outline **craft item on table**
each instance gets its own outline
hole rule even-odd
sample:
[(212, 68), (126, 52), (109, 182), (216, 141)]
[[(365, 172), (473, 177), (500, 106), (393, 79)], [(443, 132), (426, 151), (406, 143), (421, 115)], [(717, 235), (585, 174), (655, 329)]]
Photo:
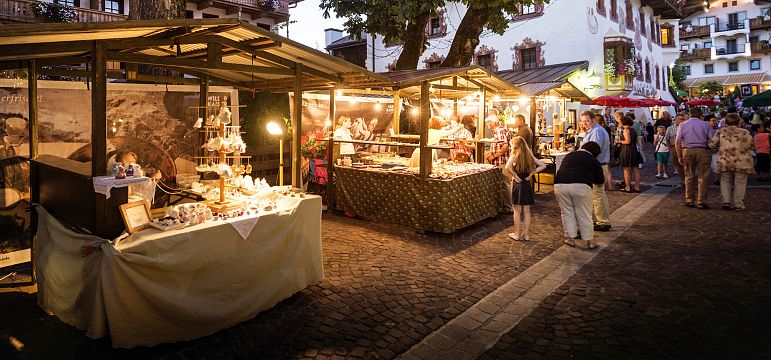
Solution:
[(117, 179), (124, 179), (126, 178), (126, 174), (127, 172), (125, 167), (124, 164), (120, 163), (118, 163), (118, 174), (114, 177)]
[(188, 203), (170, 207), (167, 210), (166, 217), (177, 218), (182, 222), (185, 222), (194, 225), (202, 223), (211, 218), (211, 211), (205, 204), (199, 203)]
[(126, 169), (126, 174), (124, 174), (128, 177), (133, 177), (135, 172), (133, 164), (128, 164), (127, 168)]
[(212, 114), (213, 115), (209, 115), (206, 120), (206, 126), (213, 126), (215, 118), (216, 117)]
[(217, 119), (219, 120), (217, 125), (222, 124), (227, 125), (231, 123), (231, 113), (230, 109), (226, 106), (224, 102), (223, 102), (221, 106), (217, 115)]
[(249, 175), (245, 175), (242, 180), (241, 183), (241, 187), (250, 190), (254, 190), (255, 186), (253, 178)]
[(188, 225), (188, 223), (181, 220), (177, 218), (168, 217), (159, 218), (153, 219), (150, 225), (155, 228), (164, 231), (174, 230), (182, 228)]
[(201, 117), (199, 117), (196, 121), (193, 126), (193, 128), (200, 129), (203, 125), (203, 118)]
[[(126, 187), (130, 185), (142, 184), (146, 184), (148, 188), (153, 190), (152, 194), (154, 194), (155, 185), (150, 178), (144, 177), (133, 177), (120, 179), (114, 176), (100, 176), (92, 178), (95, 193), (104, 194), (108, 200), (110, 197), (112, 187)], [(152, 197), (142, 196), (148, 199), (152, 199)]]
[(223, 177), (228, 178), (232, 176), (233, 174), (232, 168), (226, 164), (217, 164), (215, 172), (216, 170), (217, 174)]

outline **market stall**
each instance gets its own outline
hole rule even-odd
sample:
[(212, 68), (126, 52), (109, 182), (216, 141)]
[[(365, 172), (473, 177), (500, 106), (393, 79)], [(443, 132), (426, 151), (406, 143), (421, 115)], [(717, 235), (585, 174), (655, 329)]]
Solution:
[[(292, 187), (269, 186), (264, 179), (252, 179), (247, 166), (240, 162), (245, 148), (237, 118), (237, 104), (222, 96), (210, 96), (209, 86), (215, 84), (243, 90), (301, 93), (305, 90), (384, 82), (378, 75), (236, 19), (199, 19), (100, 23), (9, 25), (0, 28), (0, 69), (25, 69), (28, 76), (28, 125), (31, 201), (37, 205), (33, 262), (38, 277), (40, 305), (48, 311), (95, 337), (110, 335), (114, 346), (128, 347), (186, 340), (206, 335), (249, 318), (323, 278), (320, 229), (321, 199), (297, 189), (301, 184), (300, 135), (303, 131), (300, 112), (293, 112)], [(121, 149), (111, 157), (107, 143), (125, 120), (108, 111), (108, 102), (142, 104), (139, 98), (107, 97), (110, 79), (167, 84), (198, 84), (197, 106), (179, 106), (168, 111), (186, 114), (191, 107), (193, 118), (181, 124), (161, 120), (161, 126), (182, 127), (186, 135), (203, 143), (193, 171), (213, 173), (218, 177), (209, 184), (195, 181), (194, 191), (205, 201), (189, 202), (151, 211), (153, 183), (158, 173), (144, 173), (137, 164), (144, 153), (133, 149)], [(38, 112), (38, 76), (44, 74), (85, 78), (90, 92), (90, 139), (70, 158), (38, 153), (41, 123), (57, 125), (60, 115)], [(146, 75), (137, 67), (141, 64), (172, 70), (178, 75)], [(126, 71), (107, 71), (107, 61), (124, 62)], [(302, 104), (298, 97), (291, 105), (298, 110)], [(153, 116), (155, 111), (133, 109)]]
[[(485, 117), (489, 115), (493, 98), (501, 96), (518, 96), (518, 90), (483, 68), (473, 67), (400, 71), (379, 74), (388, 81), (379, 85), (370, 85), (365, 88), (352, 86), (329, 92), (325, 105), (330, 111), (321, 115), (316, 127), (326, 135), (329, 145), (328, 172), (334, 174), (335, 184), (327, 189), (328, 203), (335, 208), (377, 220), (403, 224), (417, 229), (447, 233), (461, 229), (497, 214), (501, 204), (500, 187), (502, 176), (500, 168), (483, 163), (485, 148), (498, 141), (485, 137)], [(459, 145), (477, 154), (460, 160), (453, 155)], [(463, 129), (476, 128), (460, 138), (461, 120), (473, 114), (473, 121), (467, 121)], [(363, 112), (364, 108), (385, 109), (380, 114)], [(355, 103), (355, 111), (338, 109), (341, 103), (350, 108)], [(381, 134), (376, 139), (369, 134)], [(366, 117), (376, 118), (375, 123)], [(439, 128), (438, 121), (444, 122)]]

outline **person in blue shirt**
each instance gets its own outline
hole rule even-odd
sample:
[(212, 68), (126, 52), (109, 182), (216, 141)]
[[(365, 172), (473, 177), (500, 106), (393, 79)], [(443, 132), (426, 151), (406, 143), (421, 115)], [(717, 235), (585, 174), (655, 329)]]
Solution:
[[(600, 147), (600, 154), (596, 157), (602, 167), (604, 178), (607, 178), (609, 173), (610, 149), (610, 138), (606, 130), (597, 123), (595, 113), (587, 110), (581, 113), (581, 124), (587, 130), (583, 139), (581, 145), (591, 142), (597, 143)], [(609, 207), (603, 183), (592, 187), (593, 197), (593, 212), (596, 219), (594, 226), (595, 230), (600, 231), (609, 231), (611, 228), (609, 217)]]

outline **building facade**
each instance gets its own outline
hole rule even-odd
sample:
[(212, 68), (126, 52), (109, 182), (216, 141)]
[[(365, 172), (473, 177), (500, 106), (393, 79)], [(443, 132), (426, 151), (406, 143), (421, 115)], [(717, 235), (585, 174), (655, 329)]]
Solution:
[(771, 4), (764, 1), (742, 0), (711, 0), (699, 11), (675, 23), (666, 23), (678, 36), (674, 39), (681, 63), (687, 75), (687, 79), (683, 85), (688, 88), (691, 96), (701, 96), (699, 85), (709, 82), (716, 82), (723, 86), (725, 92), (733, 91), (738, 87), (744, 97), (771, 89), (771, 47), (768, 43), (771, 39)]
[[(129, 1), (142, 1), (140, 0), (43, 0), (39, 1), (31, 0), (0, 0), (0, 23), (29, 23), (58, 21), (44, 15), (36, 14), (33, 8), (36, 3), (50, 4), (54, 3), (66, 6), (74, 12), (74, 17), (71, 21), (87, 22), (124, 21), (128, 19), (129, 11)], [(238, 18), (260, 27), (271, 30), (275, 30), (277, 24), (288, 22), (289, 12), (289, 7), (301, 0), (211, 0), (207, 1), (187, 1), (186, 6), (186, 18)]]
[[(512, 70), (526, 70), (552, 65), (588, 61), (588, 69), (574, 73), (568, 80), (592, 98), (608, 94), (673, 99), (668, 91), (667, 64), (663, 59), (661, 39), (660, 17), (651, 7), (643, 6), (639, 0), (577, 0), (571, 1), (552, 1), (548, 4), (524, 5), (516, 15), (510, 15), (510, 26), (502, 36), (486, 30), (482, 33), (472, 63), (495, 71)], [(454, 37), (454, 33), (467, 9), (462, 3), (449, 3), (444, 8), (438, 9), (426, 29), (429, 45), (419, 61), (419, 68), (430, 68), (439, 66), (446, 56)], [(367, 58), (365, 67), (379, 73), (393, 68), (401, 49), (399, 44), (385, 44), (380, 36), (366, 38)]]

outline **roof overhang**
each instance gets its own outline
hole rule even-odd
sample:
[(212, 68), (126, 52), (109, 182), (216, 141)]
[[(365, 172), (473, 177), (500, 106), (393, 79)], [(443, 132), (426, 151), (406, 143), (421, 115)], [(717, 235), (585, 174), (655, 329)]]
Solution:
[(237, 19), (180, 19), (172, 20), (132, 21), (118, 22), (5, 25), (0, 28), (0, 69), (18, 68), (27, 61), (35, 60), (41, 65), (75, 65), (87, 63), (89, 57), (93, 56), (96, 42), (104, 42), (107, 60), (157, 66), (196, 76), (208, 75), (211, 80), (237, 88), (284, 92), (294, 90), (296, 73), (303, 77), (303, 89), (330, 88), (345, 86), (369, 86), (387, 82), (382, 76), (332, 56)]

